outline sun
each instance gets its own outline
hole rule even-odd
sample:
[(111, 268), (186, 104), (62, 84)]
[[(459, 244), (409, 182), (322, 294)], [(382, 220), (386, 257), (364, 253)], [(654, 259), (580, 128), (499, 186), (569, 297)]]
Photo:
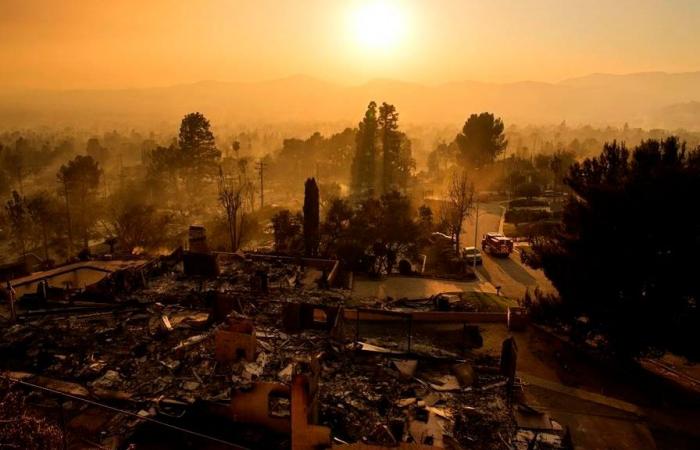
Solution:
[(407, 29), (407, 21), (405, 11), (395, 2), (376, 0), (363, 3), (351, 11), (351, 26), (354, 40), (363, 50), (380, 51), (393, 50), (400, 46), (405, 37)]

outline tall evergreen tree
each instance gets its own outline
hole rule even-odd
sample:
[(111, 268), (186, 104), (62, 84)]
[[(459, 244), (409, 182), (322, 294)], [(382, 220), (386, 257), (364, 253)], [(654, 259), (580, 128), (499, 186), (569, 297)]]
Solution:
[(383, 103), (379, 109), (379, 116), (378, 120), (379, 132), (382, 148), (382, 182), (381, 186), (383, 195), (397, 188), (398, 180), (398, 173), (401, 145), (401, 135), (398, 131), (398, 113), (394, 105)]
[(377, 118), (377, 104), (373, 101), (369, 103), (368, 108), (363, 119), (359, 124), (359, 129), (356, 138), (356, 150), (352, 165), (352, 189), (355, 195), (360, 196), (371, 195), (375, 188), (376, 162), (376, 141), (378, 125)]
[(304, 236), (305, 252), (307, 256), (317, 256), (320, 239), (319, 195), (319, 188), (314, 178), (308, 178), (305, 183), (305, 194), (303, 210), (303, 232)]
[(414, 158), (412, 158), (412, 148), (411, 141), (405, 133), (399, 131), (398, 136), (399, 145), (398, 152), (398, 158), (396, 164), (396, 168), (394, 176), (395, 182), (395, 189), (405, 192), (408, 186), (409, 180), (416, 167), (416, 163)]
[(203, 114), (196, 112), (185, 115), (182, 120), (179, 132), (178, 143), (183, 166), (193, 171), (195, 175), (202, 175), (208, 171), (216, 169), (221, 153), (216, 147), (214, 136), (210, 129), (210, 123)]

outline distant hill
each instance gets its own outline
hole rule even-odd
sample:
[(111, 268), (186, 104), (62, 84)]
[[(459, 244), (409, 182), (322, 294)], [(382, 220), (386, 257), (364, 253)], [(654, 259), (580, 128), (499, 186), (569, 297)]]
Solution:
[(250, 83), (209, 81), (165, 87), (107, 90), (44, 90), (0, 92), (0, 123), (6, 126), (65, 125), (140, 126), (145, 127), (176, 123), (185, 112), (202, 111), (214, 121), (243, 122), (358, 122), (369, 100), (392, 102), (396, 105), (405, 123), (461, 123), (470, 113), (488, 110), (502, 116), (509, 123), (558, 123), (564, 120), (571, 124), (589, 123), (596, 125), (628, 123), (632, 126), (700, 129), (700, 72), (670, 74), (655, 72), (621, 75), (595, 74), (554, 83), (531, 82), (497, 83), (467, 81), (434, 85), (425, 85), (392, 80), (374, 80), (359, 86), (346, 86), (330, 83), (306, 76), (295, 76), (277, 80)]
[(651, 121), (661, 128), (673, 129), (674, 128), (682, 128), (690, 130), (695, 130), (700, 129), (700, 102), (695, 101), (674, 104), (661, 109), (654, 114)]

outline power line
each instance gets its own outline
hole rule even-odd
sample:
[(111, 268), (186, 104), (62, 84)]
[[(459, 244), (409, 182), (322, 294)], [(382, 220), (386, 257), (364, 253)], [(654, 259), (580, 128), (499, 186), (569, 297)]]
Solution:
[(240, 450), (249, 450), (248, 448), (211, 436), (154, 419), (150, 417), (138, 415), (139, 414), (117, 408), (101, 403), (69, 394), (22, 380), (16, 379), (0, 374), (0, 378), (32, 388), (48, 392), (53, 394), (99, 407), (119, 413), (134, 417), (138, 419), (143, 420), (168, 428), (197, 437), (210, 440)]

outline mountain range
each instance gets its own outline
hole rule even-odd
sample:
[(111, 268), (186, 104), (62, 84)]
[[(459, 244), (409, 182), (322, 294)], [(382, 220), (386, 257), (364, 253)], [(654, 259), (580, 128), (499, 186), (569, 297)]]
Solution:
[(0, 122), (4, 127), (48, 125), (57, 126), (127, 126), (146, 128), (159, 124), (176, 123), (186, 112), (197, 111), (205, 113), (213, 122), (248, 123), (344, 122), (350, 124), (358, 122), (370, 100), (395, 104), (404, 123), (461, 123), (473, 112), (490, 111), (504, 118), (507, 124), (541, 124), (566, 122), (570, 124), (619, 125), (625, 123), (638, 127), (700, 130), (700, 72), (672, 73), (649, 72), (620, 75), (594, 74), (553, 83), (527, 81), (508, 83), (466, 81), (431, 85), (381, 79), (354, 86), (344, 86), (301, 75), (263, 82), (236, 82), (206, 81), (165, 87), (87, 90), (0, 90)]

